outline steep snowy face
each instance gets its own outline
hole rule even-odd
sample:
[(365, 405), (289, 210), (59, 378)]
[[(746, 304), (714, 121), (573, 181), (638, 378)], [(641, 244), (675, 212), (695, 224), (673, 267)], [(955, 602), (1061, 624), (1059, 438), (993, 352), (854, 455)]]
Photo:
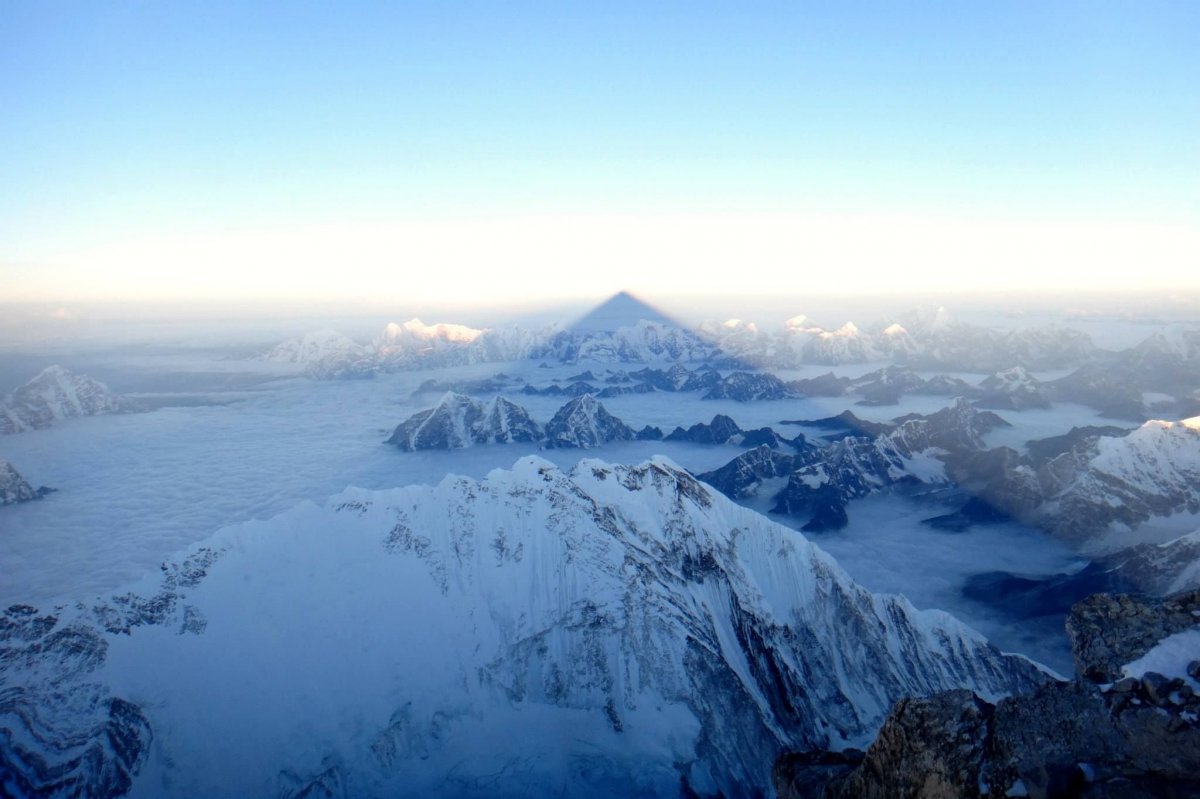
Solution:
[(7, 768), (36, 789), (65, 778), (84, 795), (117, 795), (130, 777), (134, 796), (646, 795), (763, 795), (769, 790), (769, 765), (780, 751), (858, 744), (870, 739), (895, 699), (963, 686), (993, 696), (1037, 685), (1044, 675), (1024, 658), (1003, 655), (946, 613), (917, 611), (903, 598), (874, 595), (859, 587), (826, 555), (798, 534), (717, 495), (664, 459), (629, 468), (587, 459), (566, 473), (540, 458), (528, 458), (481, 481), (449, 477), (436, 487), (346, 492), (320, 507), (308, 503), (274, 520), (233, 527), (131, 593), (43, 616), (26, 608), (0, 625), (0, 715), (13, 736), (0, 738), (0, 753)]
[(1183, 511), (1200, 513), (1200, 418), (1176, 422), (1153, 420), (1124, 436), (1101, 436), (1090, 439), (1047, 463), (1038, 473), (1046, 501), (1037, 511), (1037, 518), (1050, 529), (1066, 537), (1082, 539), (1095, 536), (1115, 524), (1133, 527), (1155, 516), (1164, 516)]
[(130, 403), (109, 391), (105, 385), (87, 376), (74, 374), (60, 366), (55, 365), (47, 368), (27, 383), (14, 391), (0, 406), (0, 433), (10, 433), (49, 427), (57, 421), (69, 418), (130, 410)]
[(542, 433), (538, 424), (531, 419), (525, 408), (501, 396), (486, 404), (455, 392), (447, 392), (434, 407), (417, 413), (398, 426), (386, 443), (393, 444), (407, 451), (431, 449), (457, 449), (483, 443), (500, 443), (540, 441)]
[(608, 412), (594, 396), (586, 394), (570, 401), (559, 410), (545, 427), (546, 446), (552, 448), (591, 448), (608, 442), (633, 440), (635, 432), (622, 421)]

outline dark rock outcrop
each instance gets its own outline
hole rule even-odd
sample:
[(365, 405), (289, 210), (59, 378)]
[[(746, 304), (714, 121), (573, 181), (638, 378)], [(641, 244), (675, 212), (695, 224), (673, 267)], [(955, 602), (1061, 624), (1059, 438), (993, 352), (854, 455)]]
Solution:
[[(1081, 675), (1074, 681), (1047, 683), (1028, 693), (990, 702), (965, 689), (898, 701), (865, 755), (816, 752), (792, 753), (776, 760), (772, 779), (780, 799), (950, 799), (960, 797), (1025, 796), (1049, 799), (1140, 799), (1200, 796), (1200, 698), (1182, 677), (1170, 678), (1151, 672), (1118, 680), (1123, 666), (1141, 656), (1165, 637), (1183, 629), (1200, 629), (1200, 592), (1189, 592), (1152, 604), (1121, 596), (1097, 595), (1075, 607), (1067, 622)], [(1200, 675), (1200, 661), (1193, 668)]]

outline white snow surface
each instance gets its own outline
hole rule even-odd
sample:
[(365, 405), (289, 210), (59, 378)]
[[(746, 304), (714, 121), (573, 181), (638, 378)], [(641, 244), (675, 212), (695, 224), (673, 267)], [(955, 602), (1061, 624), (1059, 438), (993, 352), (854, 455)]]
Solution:
[[(993, 697), (1036, 673), (1020, 658), (1003, 658), (976, 633), (942, 612), (917, 612), (905, 599), (872, 595), (855, 585), (831, 558), (803, 537), (694, 483), (665, 458), (626, 468), (586, 459), (567, 474), (540, 457), (527, 457), (481, 481), (449, 476), (437, 485), (374, 491), (350, 489), (320, 505), (306, 503), (270, 520), (227, 528), (204, 545), (223, 554), (180, 600), (207, 622), (201, 634), (181, 633), (177, 624), (137, 627), (128, 635), (109, 635), (107, 661), (95, 678), (143, 708), (155, 732), (151, 761), (135, 783), (132, 796), (277, 796), (332, 768), (350, 795), (514, 796), (532, 787), (541, 795), (678, 795), (681, 773), (698, 789), (746, 796), (765, 786), (773, 746), (863, 744), (898, 696), (966, 685)], [(763, 682), (763, 656), (793, 678), (806, 675), (795, 718), (779, 711)], [(150, 597), (157, 577), (135, 588)]]
[(1128, 677), (1142, 677), (1148, 672), (1157, 672), (1169, 678), (1181, 678), (1191, 685), (1192, 689), (1200, 692), (1200, 683), (1187, 675), (1187, 667), (1190, 662), (1200, 660), (1200, 627), (1180, 632), (1162, 639), (1146, 654), (1123, 667), (1123, 674)]

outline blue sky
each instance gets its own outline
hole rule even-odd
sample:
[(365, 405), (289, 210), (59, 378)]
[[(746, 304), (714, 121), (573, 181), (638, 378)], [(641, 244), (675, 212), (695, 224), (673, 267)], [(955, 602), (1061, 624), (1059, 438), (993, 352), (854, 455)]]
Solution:
[[(543, 290), (566, 297), (626, 285), (655, 269), (663, 286), (705, 266), (704, 291), (731, 290), (710, 253), (736, 254), (741, 236), (761, 237), (752, 259), (735, 270), (744, 290), (768, 289), (780, 273), (860, 266), (886, 290), (886, 272), (906, 268), (919, 289), (962, 278), (979, 252), (920, 271), (952, 242), (992, 237), (1025, 242), (1010, 257), (1027, 261), (1052, 241), (1059, 260), (1021, 274), (1057, 289), (1080, 279), (1083, 263), (1161, 234), (1136, 279), (1197, 288), (1200, 211), (1200, 4), (1192, 3), (322, 3), (44, 3), (0, 5), (0, 291), (18, 299), (261, 297), (283, 288), (297, 296), (358, 292), (390, 273), (423, 277), (416, 293), (470, 292), (461, 280), (529, 261), (529, 277), (544, 282), (579, 249), (593, 267)], [(886, 242), (845, 260), (837, 242), (855, 234)], [(809, 250), (796, 241), (811, 230), (836, 231)], [(645, 249), (603, 249), (616, 238), (643, 242)], [(1092, 251), (1090, 230), (1117, 237)], [(674, 226), (671, 237), (653, 231), (664, 217)]]

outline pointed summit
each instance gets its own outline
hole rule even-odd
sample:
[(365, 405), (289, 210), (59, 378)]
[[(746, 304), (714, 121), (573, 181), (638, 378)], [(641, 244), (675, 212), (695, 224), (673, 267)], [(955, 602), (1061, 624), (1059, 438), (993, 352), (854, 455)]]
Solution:
[(622, 291), (613, 296), (581, 318), (569, 328), (574, 332), (593, 333), (610, 333), (622, 327), (631, 327), (644, 320), (660, 324), (679, 326), (664, 314), (626, 291)]

